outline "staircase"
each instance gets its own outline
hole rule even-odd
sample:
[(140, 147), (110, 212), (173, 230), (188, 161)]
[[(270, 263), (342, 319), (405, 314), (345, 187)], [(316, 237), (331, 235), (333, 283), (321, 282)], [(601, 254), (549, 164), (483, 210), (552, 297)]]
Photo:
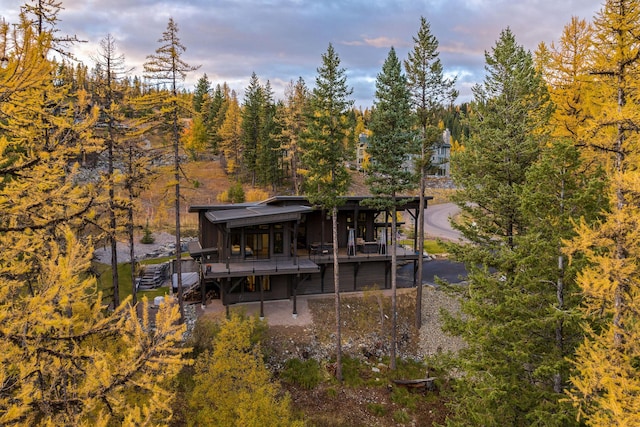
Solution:
[(154, 289), (162, 285), (163, 282), (167, 279), (168, 275), (168, 271), (169, 263), (164, 263), (162, 264), (153, 264), (145, 265), (143, 273), (139, 281), (138, 285), (138, 289), (143, 290)]

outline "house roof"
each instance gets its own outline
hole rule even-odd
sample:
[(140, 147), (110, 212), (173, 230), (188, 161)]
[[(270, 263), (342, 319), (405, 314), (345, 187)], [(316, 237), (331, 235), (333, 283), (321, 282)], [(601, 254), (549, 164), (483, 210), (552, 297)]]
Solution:
[[(357, 205), (362, 210), (368, 209), (373, 210), (378, 210), (375, 208), (367, 207), (362, 204), (363, 201), (374, 199), (374, 197), (370, 195), (366, 196), (346, 196), (340, 197), (344, 203), (337, 208), (340, 210), (345, 209), (350, 210)], [(300, 204), (308, 204), (310, 203), (307, 197), (303, 196), (274, 196), (261, 202), (262, 204), (275, 205), (284, 205), (293, 203)], [(402, 206), (398, 206), (399, 210), (417, 208), (419, 205), (419, 196), (397, 196), (397, 200), (403, 202)], [(425, 196), (426, 201), (434, 199), (432, 196)]]
[(276, 206), (256, 204), (236, 208), (219, 210), (211, 209), (206, 211), (205, 216), (212, 224), (226, 224), (226, 228), (234, 228), (254, 225), (292, 221), (300, 219), (302, 213), (306, 213), (312, 210), (311, 207), (299, 205), (285, 206)]
[[(298, 213), (306, 213), (314, 209), (306, 196), (274, 196), (259, 202), (241, 203), (237, 204), (203, 205), (193, 205), (189, 207), (189, 212), (204, 212), (209, 220), (214, 223), (226, 222), (235, 218), (267, 218), (271, 215), (284, 214), (291, 213), (286, 210), (294, 207)], [(351, 210), (356, 206), (361, 210), (378, 210), (375, 208), (363, 206), (362, 202), (374, 198), (371, 196), (342, 196), (343, 204), (338, 207), (339, 210)], [(403, 201), (402, 205), (398, 206), (399, 210), (408, 209), (416, 209), (419, 205), (419, 196), (398, 196), (396, 200)], [(425, 196), (426, 201), (432, 200), (433, 196)], [(276, 208), (281, 211), (273, 211), (267, 208)], [(282, 219), (276, 219), (268, 222), (278, 222)], [(257, 224), (259, 222), (253, 222), (247, 225)], [(235, 225), (232, 227), (237, 227), (241, 225)], [(297, 217), (290, 219), (293, 220), (297, 219)]]

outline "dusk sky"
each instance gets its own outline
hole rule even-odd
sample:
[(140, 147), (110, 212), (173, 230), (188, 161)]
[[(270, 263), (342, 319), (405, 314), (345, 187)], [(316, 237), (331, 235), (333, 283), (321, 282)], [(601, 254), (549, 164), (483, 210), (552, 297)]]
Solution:
[[(142, 75), (142, 66), (147, 55), (153, 54), (171, 16), (178, 25), (180, 39), (187, 49), (182, 58), (189, 64), (202, 66), (199, 70), (190, 74), (183, 86), (192, 91), (196, 82), (205, 72), (212, 84), (227, 82), (242, 101), (249, 78), (254, 71), (264, 85), (268, 79), (278, 99), (282, 99), (286, 83), (301, 76), (309, 87), (313, 87), (322, 56), (331, 42), (347, 72), (347, 84), (354, 89), (355, 107), (372, 106), (376, 77), (392, 45), (401, 60), (406, 58), (418, 30), (421, 16), (426, 18), (439, 44), (440, 57), (447, 75), (458, 77), (459, 102), (472, 100), (470, 87), (484, 79), (484, 52), (492, 49), (502, 29), (510, 27), (518, 43), (533, 52), (540, 41), (551, 42), (557, 39), (573, 15), (590, 21), (605, 0), (284, 0), (62, 0), (59, 28), (62, 34), (74, 34), (88, 42), (74, 46), (73, 52), (90, 67), (94, 66), (90, 55), (95, 52), (100, 40), (110, 33), (116, 40), (118, 50), (136, 75)], [(0, 0), (0, 14), (7, 22), (16, 22), (22, 0)]]

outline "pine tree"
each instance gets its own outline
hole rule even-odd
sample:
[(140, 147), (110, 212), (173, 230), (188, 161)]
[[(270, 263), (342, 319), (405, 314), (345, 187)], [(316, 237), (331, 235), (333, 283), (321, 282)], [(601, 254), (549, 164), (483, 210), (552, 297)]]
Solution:
[(607, 0), (593, 21), (594, 28), (590, 90), (598, 101), (591, 110), (592, 115), (586, 123), (582, 141), (606, 169), (610, 202), (603, 220), (593, 225), (583, 221), (578, 224), (578, 235), (567, 248), (570, 254), (585, 256), (589, 264), (579, 275), (579, 282), (585, 301), (581, 311), (589, 322), (585, 322), (586, 337), (576, 354), (575, 361), (577, 372), (572, 378), (571, 398), (578, 409), (581, 419), (592, 426), (637, 425), (640, 415), (640, 378), (638, 374), (640, 331), (640, 288), (638, 284), (640, 251), (640, 239), (638, 226), (640, 194), (637, 183), (640, 148), (640, 114), (638, 108), (640, 100), (638, 89), (640, 58), (640, 44), (636, 32), (640, 22), (640, 2), (633, 0)]
[(407, 75), (407, 81), (410, 90), (413, 109), (419, 130), (419, 137), (421, 141), (419, 151), (418, 170), (420, 204), (417, 221), (418, 225), (418, 260), (417, 281), (418, 285), (416, 301), (416, 327), (420, 329), (422, 322), (422, 286), (424, 246), (425, 175), (430, 162), (433, 146), (441, 133), (437, 129), (437, 119), (436, 112), (446, 103), (452, 103), (457, 96), (457, 92), (454, 88), (456, 79), (446, 79), (443, 72), (443, 68), (439, 58), (438, 41), (431, 32), (429, 22), (422, 16), (417, 36), (413, 38), (414, 46), (404, 63)]
[(252, 186), (256, 185), (257, 160), (259, 147), (262, 143), (262, 133), (265, 103), (265, 99), (263, 89), (255, 72), (251, 76), (249, 84), (245, 91), (242, 113), (242, 163), (243, 167), (251, 177), (250, 181)]
[(282, 154), (279, 142), (282, 130), (281, 126), (278, 120), (278, 110), (282, 109), (282, 103), (275, 104), (273, 97), (274, 93), (268, 80), (263, 88), (264, 104), (262, 111), (262, 121), (260, 142), (257, 152), (257, 163), (258, 181), (261, 185), (270, 186), (275, 193), (281, 180), (281, 164)]
[(176, 257), (174, 273), (177, 278), (178, 300), (180, 308), (181, 317), (184, 321), (184, 306), (181, 267), (181, 255), (180, 192), (181, 171), (180, 164), (180, 112), (187, 108), (178, 95), (178, 82), (185, 79), (188, 72), (195, 71), (198, 67), (190, 66), (181, 58), (186, 49), (178, 37), (178, 26), (170, 17), (166, 30), (158, 41), (162, 45), (156, 49), (155, 54), (148, 56), (144, 66), (145, 73), (147, 77), (159, 83), (169, 83), (171, 88), (170, 96), (160, 99), (162, 106), (161, 112), (164, 116), (164, 123), (170, 128), (174, 161), (175, 213)]
[(485, 54), (487, 75), (484, 82), (474, 87), (475, 100), (470, 119), (470, 138), (465, 145), (465, 149), (452, 157), (453, 177), (460, 189), (454, 198), (464, 213), (462, 222), (457, 226), (470, 243), (450, 246), (453, 256), (464, 263), (468, 270), (468, 286), (460, 289), (464, 297), (461, 301), (463, 317), (447, 320), (449, 330), (463, 337), (468, 346), (458, 356), (458, 369), (466, 375), (462, 381), (456, 382), (455, 397), (451, 405), (456, 415), (450, 420), (452, 425), (530, 425), (536, 414), (552, 401), (539, 399), (543, 388), (537, 382), (538, 369), (541, 365), (537, 357), (538, 334), (543, 335), (548, 332), (537, 323), (542, 321), (540, 310), (547, 310), (542, 289), (552, 290), (550, 297), (557, 295), (545, 281), (550, 277), (536, 277), (535, 263), (527, 260), (532, 230), (523, 206), (522, 188), (532, 167), (539, 160), (541, 148), (547, 140), (548, 118), (551, 111), (546, 85), (534, 66), (531, 54), (518, 45), (512, 32), (508, 29), (502, 32), (494, 48)]
[(198, 80), (193, 96), (193, 108), (196, 113), (202, 113), (207, 102), (211, 95), (211, 84), (206, 74), (205, 74)]
[(519, 299), (523, 304), (522, 311), (531, 320), (522, 323), (531, 336), (520, 347), (522, 351), (530, 354), (533, 380), (538, 394), (538, 402), (530, 412), (527, 419), (547, 425), (567, 425), (575, 423), (576, 413), (568, 405), (566, 397), (572, 367), (569, 361), (582, 339), (580, 324), (583, 320), (578, 309), (583, 302), (576, 281), (577, 274), (584, 265), (584, 259), (576, 258), (570, 266), (563, 251), (563, 241), (571, 239), (576, 235), (573, 224), (580, 219), (588, 223), (599, 220), (601, 206), (607, 201), (603, 196), (604, 182), (601, 168), (593, 168), (590, 162), (583, 159), (572, 140), (554, 139), (543, 147), (540, 160), (529, 168), (521, 194), (521, 208), (528, 228), (527, 235), (519, 239), (516, 255), (518, 260), (519, 286), (527, 296)]
[(349, 98), (353, 91), (347, 86), (345, 69), (340, 67), (340, 59), (330, 43), (327, 51), (322, 57), (322, 64), (317, 70), (316, 85), (312, 92), (310, 116), (308, 122), (308, 132), (304, 144), (304, 162), (308, 172), (305, 183), (306, 193), (311, 203), (327, 211), (331, 211), (332, 221), (333, 262), (335, 295), (337, 364), (336, 373), (338, 380), (342, 381), (340, 300), (337, 222), (338, 206), (341, 202), (340, 197), (346, 193), (349, 185), (349, 175), (344, 162), (351, 156), (347, 148), (349, 144), (350, 126), (347, 115), (353, 103)]
[(370, 126), (372, 134), (369, 140), (368, 152), (372, 159), (367, 174), (366, 181), (374, 198), (370, 204), (389, 213), (391, 218), (391, 249), (392, 329), (390, 351), (390, 369), (396, 370), (397, 326), (396, 290), (397, 280), (397, 257), (396, 250), (397, 228), (397, 206), (403, 201), (397, 197), (414, 187), (413, 166), (408, 164), (415, 149), (414, 144), (415, 136), (412, 131), (411, 102), (406, 77), (402, 72), (401, 64), (396, 55), (394, 47), (392, 47), (376, 80), (376, 90)]

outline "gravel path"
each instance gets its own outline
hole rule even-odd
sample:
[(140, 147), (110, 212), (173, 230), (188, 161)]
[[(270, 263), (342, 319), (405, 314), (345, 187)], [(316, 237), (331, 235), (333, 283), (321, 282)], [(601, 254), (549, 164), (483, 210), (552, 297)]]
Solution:
[(464, 347), (464, 342), (458, 337), (453, 337), (446, 334), (441, 330), (442, 324), (440, 313), (441, 309), (454, 313), (459, 312), (460, 307), (458, 301), (445, 293), (432, 286), (427, 285), (423, 287), (422, 310), (422, 326), (420, 332), (420, 352), (425, 356), (430, 356), (448, 352), (455, 352)]

